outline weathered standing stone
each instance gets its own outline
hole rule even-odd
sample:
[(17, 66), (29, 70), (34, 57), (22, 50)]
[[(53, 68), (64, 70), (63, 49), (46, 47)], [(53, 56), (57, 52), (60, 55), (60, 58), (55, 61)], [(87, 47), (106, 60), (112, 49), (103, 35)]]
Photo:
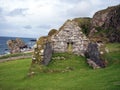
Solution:
[(41, 62), (45, 65), (48, 65), (51, 59), (52, 55), (52, 47), (50, 43), (46, 43), (43, 55), (43, 62)]
[(88, 44), (88, 46), (87, 50), (85, 54), (86, 58), (88, 58), (87, 61), (89, 64), (90, 65), (94, 68), (101, 67), (103, 67), (101, 68), (105, 67), (105, 63), (104, 62), (101, 58), (101, 57), (100, 53), (98, 49), (98, 45), (95, 43), (92, 42)]
[(81, 29), (75, 21), (69, 20), (65, 22), (65, 23), (56, 34), (51, 37), (53, 51), (56, 52), (69, 52), (79, 55), (84, 55), (84, 51), (85, 52), (89, 41), (88, 39), (83, 33)]

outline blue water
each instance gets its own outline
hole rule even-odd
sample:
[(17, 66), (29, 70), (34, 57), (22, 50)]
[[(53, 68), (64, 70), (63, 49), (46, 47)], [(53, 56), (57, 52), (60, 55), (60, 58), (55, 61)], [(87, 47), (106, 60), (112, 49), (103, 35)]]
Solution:
[[(15, 40), (17, 37), (4, 37), (0, 36), (0, 55), (7, 54), (5, 53), (9, 52), (9, 50), (7, 44), (6, 44), (8, 40)], [(34, 38), (22, 38), (18, 37), (19, 38), (23, 40), (26, 45), (28, 45), (28, 47), (32, 47), (35, 43), (35, 41), (30, 41), (36, 39)]]

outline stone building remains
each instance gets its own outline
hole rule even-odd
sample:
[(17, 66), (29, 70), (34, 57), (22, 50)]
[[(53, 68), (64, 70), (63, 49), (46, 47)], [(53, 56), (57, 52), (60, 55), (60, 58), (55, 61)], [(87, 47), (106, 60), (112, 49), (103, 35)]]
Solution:
[(33, 64), (36, 63), (42, 64), (44, 65), (48, 65), (51, 59), (52, 55), (52, 53), (61, 53), (66, 52), (75, 54), (85, 56), (87, 59), (87, 63), (95, 69), (96, 68), (106, 67), (105, 66), (104, 60), (101, 59), (100, 51), (101, 52), (99, 49), (100, 49), (99, 45), (96, 44), (98, 43), (92, 44), (91, 43), (91, 42), (85, 35), (82, 31), (81, 29), (75, 21), (71, 20), (67, 20), (59, 30), (60, 31), (58, 31), (54, 34), (53, 35), (39, 38), (39, 39), (36, 44), (36, 48), (35, 48), (33, 57), (32, 61), (33, 59)]
[(67, 20), (57, 33), (51, 37), (53, 52), (68, 52), (73, 53), (79, 55), (84, 55), (84, 51), (85, 52), (89, 41), (87, 37), (83, 33), (81, 29), (76, 22), (71, 20)]

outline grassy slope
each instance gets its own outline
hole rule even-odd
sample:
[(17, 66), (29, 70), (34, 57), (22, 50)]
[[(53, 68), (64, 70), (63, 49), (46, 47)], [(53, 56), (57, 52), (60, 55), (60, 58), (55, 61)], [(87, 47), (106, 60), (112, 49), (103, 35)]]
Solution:
[(119, 52), (120, 48), (120, 44), (110, 44), (106, 46), (110, 48), (110, 53), (106, 55), (106, 58), (109, 59), (109, 63), (107, 68), (94, 70), (89, 67), (88, 66), (85, 62), (85, 58), (74, 55), (66, 54), (54, 54), (54, 56), (52, 57), (59, 56), (63, 56), (67, 59), (65, 60), (53, 60), (45, 69), (59, 70), (63, 70), (67, 67), (69, 67), (73, 68), (73, 70), (68, 72), (56, 72), (50, 73), (52, 72), (44, 73), (40, 73), (40, 72), (33, 77), (29, 78), (27, 76), (28, 71), (30, 66), (31, 60), (32, 59), (27, 59), (15, 61), (6, 62), (4, 63), (0, 63), (0, 90), (120, 90), (120, 54)]
[(32, 52), (28, 53), (21, 53), (13, 54), (9, 54), (1, 56), (0, 55), (0, 60), (3, 59), (7, 59), (12, 57), (25, 56), (31, 56), (32, 54)]

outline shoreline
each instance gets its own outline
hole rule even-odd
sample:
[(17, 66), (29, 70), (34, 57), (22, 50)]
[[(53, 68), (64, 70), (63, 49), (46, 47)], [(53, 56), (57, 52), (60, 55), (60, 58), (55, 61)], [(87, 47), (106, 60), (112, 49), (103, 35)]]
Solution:
[(31, 58), (33, 56), (17, 56), (15, 57), (10, 57), (5, 59), (1, 59), (0, 62), (1, 63), (5, 62), (18, 60), (22, 59)]
[[(32, 55), (33, 50), (27, 50), (29, 51), (25, 51), (20, 53), (15, 53), (18, 54), (22, 54), (18, 56), (11, 56), (14, 54), (10, 54), (0, 55), (0, 57), (5, 57), (3, 56), (12, 55), (7, 57), (7, 58), (0, 59), (0, 63), (5, 62), (16, 60), (30, 58), (32, 58)], [(30, 52), (31, 54), (29, 54)]]

